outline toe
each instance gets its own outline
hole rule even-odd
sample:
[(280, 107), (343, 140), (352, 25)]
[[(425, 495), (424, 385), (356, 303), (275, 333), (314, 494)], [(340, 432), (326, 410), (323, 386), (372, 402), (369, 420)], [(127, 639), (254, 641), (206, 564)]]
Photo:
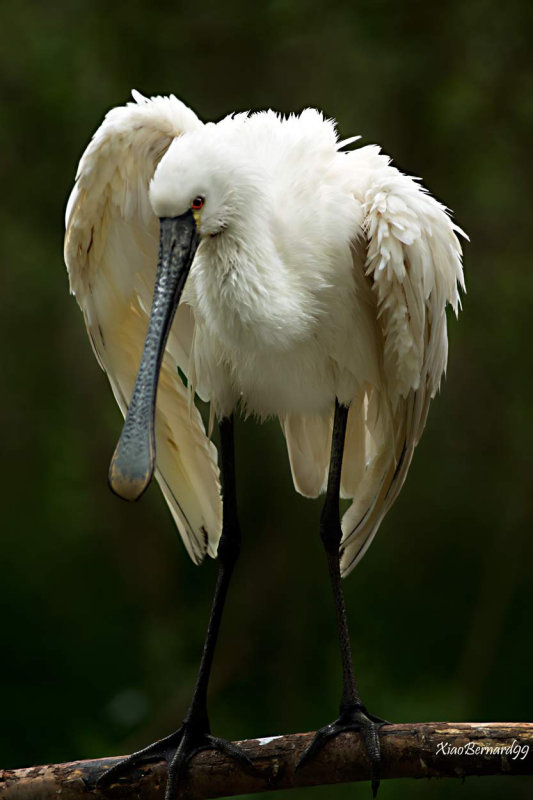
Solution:
[(180, 728), (179, 730), (162, 739), (155, 742), (123, 759), (105, 771), (96, 782), (97, 788), (105, 788), (126, 775), (131, 770), (141, 765), (164, 760), (170, 763), (174, 756), (177, 744), (180, 740), (182, 736)]
[(259, 774), (259, 772), (246, 753), (238, 746), (227, 740), (211, 736), (207, 736), (207, 747), (218, 750), (219, 751), (234, 759), (238, 763), (247, 771), (253, 774)]

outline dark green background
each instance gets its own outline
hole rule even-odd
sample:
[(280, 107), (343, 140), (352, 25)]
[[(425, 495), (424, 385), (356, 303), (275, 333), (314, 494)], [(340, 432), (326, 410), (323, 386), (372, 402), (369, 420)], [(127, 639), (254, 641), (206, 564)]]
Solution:
[[(468, 291), (459, 323), (450, 317), (450, 366), (404, 489), (367, 556), (345, 584), (357, 675), (370, 710), (393, 720), (531, 720), (533, 505), (532, 312), (533, 308), (531, 150), (533, 113), (532, 6), (525, 2), (337, 2), (290, 0), (214, 2), (44, 2), (21, 1), (1, 7), (0, 41), (2, 206), (0, 292), (2, 491), (1, 510), (2, 708), (0, 767), (125, 753), (173, 729), (184, 714), (197, 666), (215, 573), (214, 562), (196, 569), (187, 558), (156, 486), (136, 505), (126, 505), (108, 492), (105, 472), (122, 422), (105, 378), (93, 356), (62, 263), (63, 213), (80, 154), (108, 108), (127, 101), (131, 87), (146, 94), (175, 92), (205, 119), (216, 119), (232, 110), (271, 107), (285, 112), (315, 105), (337, 119), (342, 137), (362, 133), (364, 143), (379, 142), (400, 168), (422, 178), (472, 238), (464, 256)], [(334, 717), (339, 693), (339, 664), (326, 569), (317, 533), (319, 505), (294, 494), (279, 425), (238, 425), (237, 455), (244, 542), (223, 626), (210, 695), (213, 731), (233, 739), (314, 729)], [(531, 796), (531, 781), (504, 779), (383, 783), (380, 798), (525, 798)], [(370, 797), (367, 785), (294, 791), (293, 798)]]

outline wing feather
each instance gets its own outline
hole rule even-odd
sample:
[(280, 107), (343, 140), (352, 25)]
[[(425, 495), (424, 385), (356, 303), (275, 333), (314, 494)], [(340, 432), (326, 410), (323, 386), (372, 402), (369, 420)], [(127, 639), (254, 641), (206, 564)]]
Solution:
[(386, 157), (378, 155), (375, 148), (364, 148), (349, 155), (368, 169), (359, 170), (364, 179), (360, 191), (364, 212), (364, 234), (367, 242), (366, 263), (356, 259), (354, 267), (365, 272), (377, 300), (377, 321), (383, 349), (382, 408), (388, 408), (388, 413), (371, 417), (363, 405), (360, 411), (368, 434), (366, 442), (373, 441), (375, 452), (365, 451), (366, 467), (352, 504), (343, 517), (342, 572), (347, 575), (367, 550), (384, 516), (395, 500), (405, 480), (415, 447), (424, 429), (430, 401), (437, 391), (447, 363), (447, 338), (446, 307), (449, 303), (457, 315), (460, 306), (459, 289), (464, 287), (460, 244), (456, 233), (463, 233), (451, 220), (446, 208), (432, 198), (419, 183), (390, 166)]
[[(124, 415), (133, 389), (147, 326), (156, 271), (158, 224), (149, 202), (148, 187), (157, 165), (174, 138), (203, 125), (194, 113), (173, 96), (147, 99), (134, 92), (134, 102), (109, 112), (81, 159), (74, 188), (68, 203), (66, 217), (65, 259), (69, 273), (71, 289), (83, 311), (90, 339), (98, 361), (107, 374), (118, 405)], [(207, 552), (214, 558), (221, 529), (221, 502), (216, 449), (206, 435), (202, 420), (178, 374), (178, 365), (187, 375), (194, 324), (192, 310), (183, 303), (178, 309), (164, 355), (157, 397), (156, 426), (157, 461), (155, 474), (186, 547), (195, 563), (199, 563)]]

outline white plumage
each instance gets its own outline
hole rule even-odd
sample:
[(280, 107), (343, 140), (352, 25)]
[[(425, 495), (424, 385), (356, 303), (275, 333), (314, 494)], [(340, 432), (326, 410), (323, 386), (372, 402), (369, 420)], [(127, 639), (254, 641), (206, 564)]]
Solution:
[[(213, 413), (223, 418), (240, 403), (247, 414), (278, 415), (286, 438), (295, 489), (312, 497), (324, 490), (327, 479), (335, 398), (350, 407), (341, 481), (342, 494), (354, 500), (343, 519), (342, 568), (346, 575), (362, 556), (402, 485), (447, 361), (446, 304), (459, 311), (459, 286), (464, 286), (458, 231), (444, 208), (413, 179), (400, 173), (374, 145), (341, 153), (334, 124), (313, 109), (285, 119), (271, 111), (230, 116), (215, 124), (204, 124), (176, 97), (146, 99), (134, 92), (134, 102), (109, 112), (80, 161), (76, 184), (68, 204), (65, 255), (72, 290), (82, 308), (93, 347), (123, 413), (131, 396), (147, 327), (157, 263), (158, 218), (182, 215), (196, 196), (206, 197), (199, 222), (201, 239), (168, 340), (157, 396), (156, 429), (157, 452), (156, 475), (191, 558), (199, 564), (206, 552), (214, 557), (221, 530), (221, 503), (216, 451), (191, 400), (191, 391), (210, 401)], [(188, 377), (188, 389), (180, 380), (177, 367)]]

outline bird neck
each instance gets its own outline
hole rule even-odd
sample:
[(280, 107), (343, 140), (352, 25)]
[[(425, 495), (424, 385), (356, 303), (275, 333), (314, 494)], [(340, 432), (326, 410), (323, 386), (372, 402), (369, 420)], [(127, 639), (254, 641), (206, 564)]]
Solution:
[(190, 299), (197, 317), (225, 346), (242, 350), (263, 348), (284, 350), (303, 336), (309, 318), (305, 308), (305, 298), (301, 298), (294, 278), (277, 248), (269, 227), (268, 215), (252, 217), (258, 222), (249, 230), (244, 224), (234, 223), (221, 234), (204, 241), (198, 252), (194, 272), (194, 297)]

